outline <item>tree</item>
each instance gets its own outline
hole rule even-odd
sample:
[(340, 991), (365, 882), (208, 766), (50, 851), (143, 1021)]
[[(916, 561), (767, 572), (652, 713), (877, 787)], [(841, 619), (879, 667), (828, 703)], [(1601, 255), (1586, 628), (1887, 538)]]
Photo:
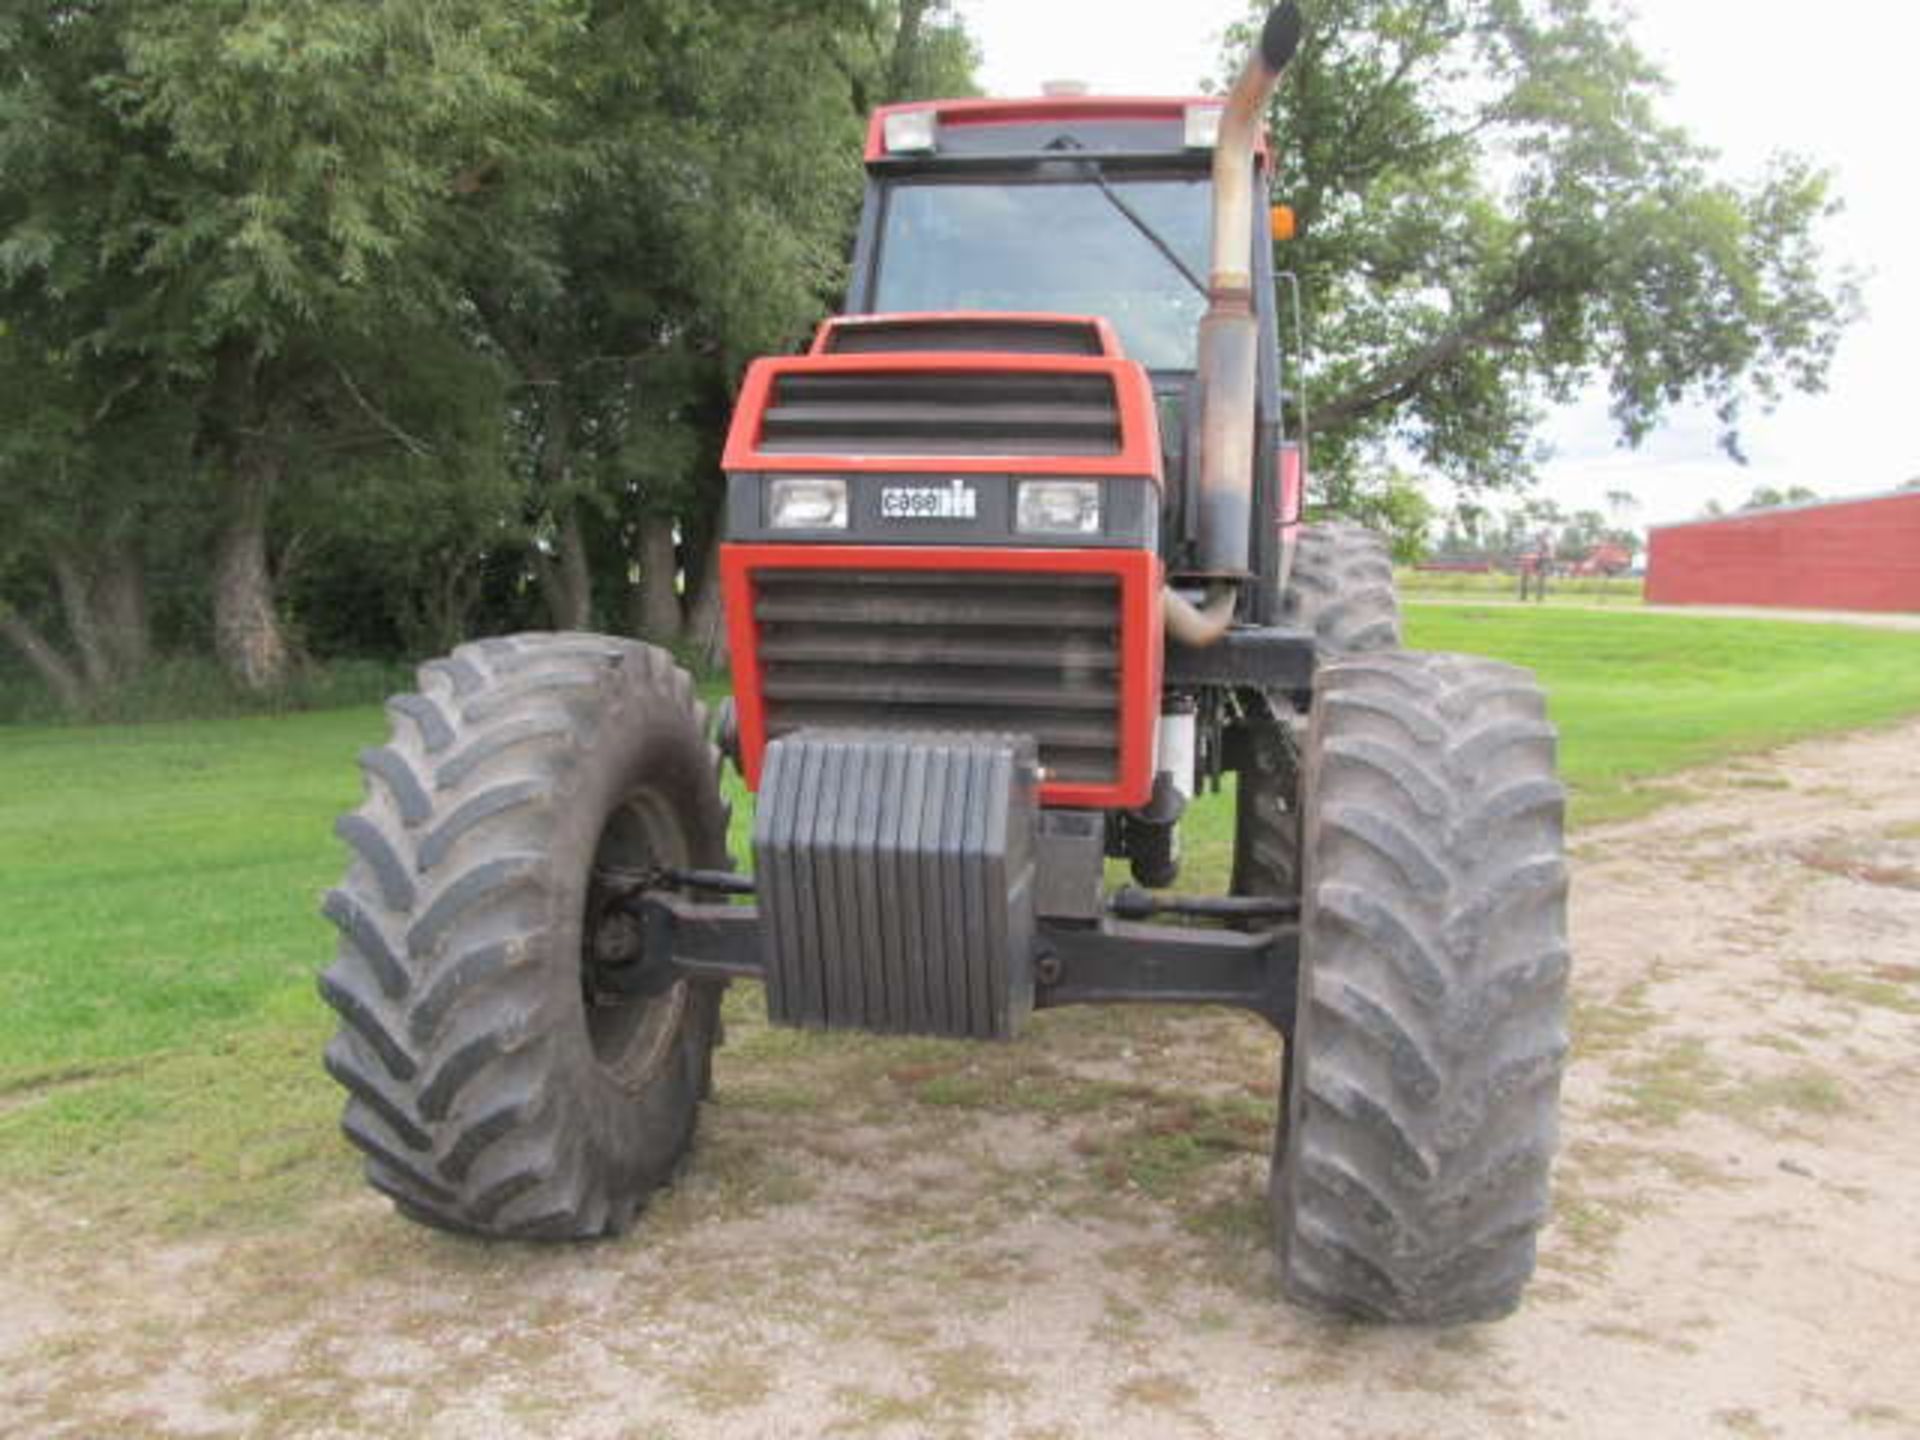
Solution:
[[(856, 23), (835, 25), (835, 40), (827, 50), (844, 81), (855, 114), (865, 116), (877, 105), (915, 99), (964, 97), (978, 93), (973, 75), (979, 59), (976, 47), (949, 0), (852, 0), (837, 8), (857, 17)], [(848, 19), (829, 6), (823, 7), (834, 20)]]
[(715, 494), (715, 444), (694, 428), (718, 431), (726, 386), (749, 353), (788, 347), (823, 311), (858, 188), (858, 123), (837, 75), (811, 62), (833, 39), (827, 24), (799, 14), (775, 25), (771, 4), (688, 4), (664, 7), (608, 7), (590, 14), (559, 66), (558, 118), (532, 150), (499, 167), (473, 193), (460, 276), (485, 337), (518, 379), (510, 426), (531, 497), (537, 573), (555, 626), (617, 625), (599, 593), (617, 578), (647, 631), (669, 640), (679, 632), (676, 531), (704, 539)]
[(99, 363), (59, 348), (29, 315), (0, 324), (0, 631), (71, 709), (85, 709), (117, 685), (139, 677), (153, 649), (147, 579), (153, 547), (178, 533), (191, 507), (171, 480), (187, 459), (193, 417), (170, 394), (133, 394)]
[(1280, 247), (1280, 266), (1300, 273), (1312, 313), (1312, 419), (1318, 467), (1341, 499), (1386, 452), (1406, 453), (1468, 488), (1522, 484), (1539, 458), (1533, 438), (1546, 408), (1604, 383), (1622, 439), (1637, 443), (1676, 405), (1702, 399), (1717, 408), (1726, 446), (1737, 454), (1740, 420), (1749, 404), (1772, 405), (1786, 389), (1817, 390), (1859, 299), (1850, 277), (1832, 274), (1819, 246), (1823, 222), (1837, 209), (1826, 173), (1788, 156), (1751, 182), (1715, 174), (1710, 153), (1659, 116), (1662, 77), (1628, 39), (1620, 13), (1602, 0), (1321, 0), (1275, 110), (1280, 190), (1299, 215), (1299, 238)]
[(1793, 485), (1782, 489), (1762, 485), (1754, 488), (1740, 507), (1743, 512), (1783, 507), (1817, 502), (1820, 498), (1816, 492), (1802, 485)]
[(341, 362), (341, 349), (447, 322), (457, 297), (443, 279), (449, 198), (546, 115), (537, 83), (575, 22), (572, 5), (504, 9), (480, 0), (317, 0), (295, 7), (231, 0), (99, 0), (99, 4), (15, 7), (0, 29), (8, 117), (0, 147), (0, 275), (10, 313), (39, 319), (38, 344), (96, 404), (85, 415), (83, 445), (97, 454), (127, 419), (175, 399), (193, 418), (188, 474), (213, 500), (208, 562), (216, 650), (238, 681), (260, 690), (279, 684), (292, 656), (275, 595), (274, 512), (293, 480), (289, 463), (339, 420), (358, 430), (371, 420), (391, 444), (412, 444)]
[(1589, 509), (1575, 512), (1563, 523), (1553, 547), (1556, 559), (1570, 563), (1584, 559), (1609, 537), (1606, 517), (1601, 512)]
[(242, 684), (273, 688), (310, 637), (347, 650), (441, 648), (468, 632), (473, 615), (677, 635), (690, 611), (701, 634), (717, 631), (718, 446), (744, 361), (798, 343), (839, 293), (861, 179), (859, 139), (868, 106), (912, 93), (969, 90), (973, 49), (945, 0), (666, 0), (642, 6), (579, 0), (513, 8), (482, 0), (90, 0), (84, 4), (0, 6), (0, 636), (76, 707), (137, 669), (151, 643), (146, 575), (193, 556), (189, 590), (207, 616), (169, 634), (213, 646)]
[(1388, 469), (1350, 488), (1340, 513), (1361, 522), (1387, 538), (1395, 562), (1402, 564), (1415, 564), (1426, 556), (1430, 543), (1429, 530), (1438, 513), (1415, 477), (1397, 469)]
[(470, 197), (475, 216), (461, 274), (487, 340), (519, 377), (511, 427), (531, 496), (536, 568), (552, 624), (627, 629), (671, 642), (690, 624), (703, 644), (717, 639), (718, 450), (738, 376), (751, 356), (792, 348), (831, 307), (844, 283), (844, 255), (861, 189), (860, 149), (866, 104), (931, 85), (970, 89), (971, 47), (942, 4), (822, 4), (800, 11), (783, 0), (594, 9), (559, 67), (558, 119), (534, 151), (498, 168)]

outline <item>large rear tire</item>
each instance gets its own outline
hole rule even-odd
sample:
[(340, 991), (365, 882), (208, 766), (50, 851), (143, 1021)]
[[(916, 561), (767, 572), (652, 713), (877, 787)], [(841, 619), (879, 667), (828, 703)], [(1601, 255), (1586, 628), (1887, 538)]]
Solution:
[(1314, 633), (1321, 655), (1331, 658), (1399, 649), (1401, 642), (1401, 619), (1395, 588), (1390, 547), (1383, 536), (1352, 521), (1334, 519), (1300, 528), (1293, 562), (1281, 594), (1281, 623)]
[(1377, 1321), (1452, 1323), (1496, 1318), (1515, 1307), (1534, 1266), (1536, 1234), (1548, 1215), (1548, 1172), (1557, 1141), (1558, 1091), (1567, 1048), (1563, 791), (1555, 775), (1555, 740), (1539, 689), (1525, 672), (1477, 658), (1404, 652), (1342, 661), (1323, 668), (1304, 756), (1302, 955), (1290, 1092), (1271, 1184), (1283, 1284), (1290, 1296), (1315, 1307)]
[[(1280, 605), (1281, 623), (1311, 632), (1322, 660), (1400, 649), (1403, 631), (1386, 538), (1351, 521), (1332, 520), (1301, 528)], [(1271, 697), (1246, 722), (1245, 762), (1236, 780), (1236, 822), (1232, 893), (1244, 896), (1294, 896), (1299, 890), (1298, 748), (1303, 724), (1284, 697)]]
[(594, 983), (608, 925), (592, 875), (600, 866), (640, 871), (656, 865), (725, 868), (727, 815), (692, 681), (659, 649), (602, 636), (556, 633), (477, 642), (420, 668), (420, 691), (391, 701), (392, 739), (362, 756), (367, 799), (336, 826), (354, 859), (322, 908), (342, 933), (338, 956), (319, 984), (342, 1023), (326, 1051), (326, 1067), (348, 1092), (342, 1128), (364, 1155), (368, 1180), (411, 1218), (445, 1228), (496, 1236), (571, 1239), (619, 1233), (684, 1156), (708, 1082), (720, 989), (681, 981), (643, 998), (620, 998)]

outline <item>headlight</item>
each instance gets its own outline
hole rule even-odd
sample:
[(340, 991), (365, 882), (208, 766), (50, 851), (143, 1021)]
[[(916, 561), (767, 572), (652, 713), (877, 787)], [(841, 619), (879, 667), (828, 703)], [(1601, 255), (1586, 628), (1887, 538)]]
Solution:
[(1071, 480), (1022, 481), (1018, 487), (1016, 527), (1020, 532), (1067, 535), (1097, 535), (1101, 529), (1101, 486), (1099, 481)]
[(883, 125), (885, 147), (890, 154), (933, 153), (937, 147), (938, 124), (936, 110), (930, 109), (895, 111), (886, 116)]
[(1216, 149), (1224, 113), (1224, 104), (1215, 102), (1190, 105), (1185, 109), (1185, 146), (1190, 149)]
[(847, 529), (849, 521), (848, 483), (844, 478), (809, 477), (773, 478), (769, 491), (769, 521), (772, 528), (798, 530)]

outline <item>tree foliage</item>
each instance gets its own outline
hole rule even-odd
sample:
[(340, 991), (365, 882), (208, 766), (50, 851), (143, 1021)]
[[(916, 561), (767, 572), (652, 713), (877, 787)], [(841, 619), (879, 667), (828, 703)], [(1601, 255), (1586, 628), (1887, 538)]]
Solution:
[(1817, 503), (1821, 498), (1817, 492), (1806, 486), (1796, 484), (1781, 488), (1763, 485), (1754, 488), (1740, 507), (1742, 511), (1751, 511)]
[[(677, 634), (714, 524), (717, 438), (743, 358), (796, 343), (837, 292), (859, 184), (859, 126), (866, 107), (911, 89), (966, 88), (973, 52), (941, 0), (550, 0), (515, 7), (475, 0), (0, 0), (0, 636), (76, 707), (143, 665), (157, 621), (163, 647), (211, 645), (243, 684), (274, 688), (307, 649), (435, 649), (475, 628), (553, 620)], [(179, 581), (190, 606), (150, 605), (154, 574)]]
[(1737, 454), (1743, 416), (1793, 390), (1818, 390), (1858, 299), (1851, 279), (1832, 270), (1821, 250), (1822, 223), (1837, 209), (1828, 175), (1801, 157), (1781, 156), (1761, 176), (1740, 181), (1717, 172), (1714, 155), (1660, 115), (1664, 80), (1630, 40), (1623, 12), (1604, 0), (1317, 0), (1300, 54), (1274, 105), (1281, 194), (1299, 214), (1299, 239), (1279, 248), (1280, 265), (1301, 275), (1310, 313), (1312, 422), (1319, 472), (1346, 493), (1384, 457), (1412, 455), (1425, 469), (1471, 488), (1513, 485), (1530, 477), (1539, 458), (1536, 436), (1547, 407), (1604, 386), (1621, 439), (1635, 444), (1677, 406), (1704, 401), (1718, 412), (1726, 448)]
[[(169, 507), (200, 491), (215, 647), (239, 680), (260, 689), (283, 682), (293, 657), (276, 591), (281, 512), (302, 484), (323, 484), (346, 454), (376, 461), (398, 444), (422, 456), (435, 448), (397, 425), (365, 376), (418, 373), (399, 357), (452, 322), (458, 301), (443, 264), (447, 195), (458, 180), (543, 123), (554, 44), (574, 25), (564, 5), (505, 10), (484, 0), (384, 0), (378, 4), (266, 5), (240, 0), (100, 0), (93, 4), (12, 5), (0, 27), (0, 175), (0, 276), (11, 326), (80, 409), (71, 466), (86, 506), (111, 508), (119, 525), (147, 535), (115, 453), (151, 454), (139, 471)], [(65, 625), (83, 652), (96, 618), (63, 596)], [(45, 542), (57, 577), (60, 546), (90, 543), (91, 516)], [(179, 444), (154, 453), (141, 435), (160, 416), (176, 421)], [(451, 436), (471, 429), (470, 415), (442, 406), (430, 420)], [(123, 555), (105, 578), (137, 589), (137, 556)]]
[(535, 149), (481, 178), (474, 188), (460, 269), (485, 344), (509, 365), (518, 391), (510, 426), (526, 481), (535, 560), (550, 621), (570, 628), (635, 616), (655, 637), (673, 639), (682, 622), (676, 537), (698, 549), (710, 536), (717, 495), (716, 447), (731, 383), (750, 355), (786, 348), (822, 314), (842, 281), (843, 249), (859, 187), (859, 118), (845, 80), (818, 67), (819, 56), (849, 49), (854, 71), (880, 67), (858, 9), (761, 4), (606, 7), (590, 12), (560, 66), (567, 83), (566, 109)]
[(1450, 563), (1484, 563), (1497, 568), (1512, 568), (1522, 557), (1546, 552), (1557, 563), (1570, 566), (1602, 556), (1606, 548), (1618, 553), (1622, 567), (1645, 548), (1642, 534), (1595, 509), (1569, 510), (1548, 498), (1532, 496), (1496, 509), (1467, 500), (1455, 507), (1432, 537), (1431, 556)]

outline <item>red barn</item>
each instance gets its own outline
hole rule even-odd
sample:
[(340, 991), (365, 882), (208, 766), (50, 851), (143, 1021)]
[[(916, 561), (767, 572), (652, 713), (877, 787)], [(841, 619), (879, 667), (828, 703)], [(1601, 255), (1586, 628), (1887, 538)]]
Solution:
[(1920, 612), (1920, 490), (1906, 490), (1876, 496), (1764, 510), (1651, 529), (1646, 596), (1648, 603), (1676, 605), (1719, 604), (1843, 610)]

